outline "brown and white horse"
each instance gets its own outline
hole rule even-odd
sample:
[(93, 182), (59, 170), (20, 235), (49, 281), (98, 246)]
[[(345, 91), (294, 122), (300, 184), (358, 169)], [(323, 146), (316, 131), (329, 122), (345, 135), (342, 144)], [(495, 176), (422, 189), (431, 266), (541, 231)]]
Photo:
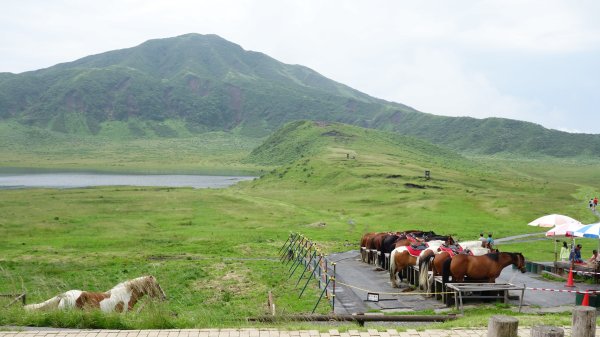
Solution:
[(393, 250), (390, 255), (390, 280), (392, 287), (397, 288), (399, 287), (399, 281), (402, 281), (402, 272), (408, 265), (418, 265), (419, 257), (429, 255), (430, 252), (436, 252), (437, 250), (445, 241), (441, 240), (433, 240), (426, 243), (428, 247), (420, 252), (419, 256), (411, 255), (407, 246), (398, 247)]
[(41, 303), (26, 305), (23, 309), (28, 310), (71, 309), (73, 308), (82, 309), (99, 309), (105, 312), (125, 312), (132, 309), (139, 299), (145, 295), (162, 300), (166, 300), (166, 296), (159, 284), (153, 276), (144, 276), (120, 283), (111, 289), (105, 292), (93, 292), (77, 290), (70, 290)]

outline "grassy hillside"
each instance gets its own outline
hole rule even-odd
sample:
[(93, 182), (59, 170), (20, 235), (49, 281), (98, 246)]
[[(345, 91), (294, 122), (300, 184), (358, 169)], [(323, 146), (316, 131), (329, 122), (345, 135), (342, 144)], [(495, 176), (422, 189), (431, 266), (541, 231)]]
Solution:
[(306, 67), (282, 63), (262, 53), (244, 50), (239, 46), (214, 35), (188, 34), (172, 38), (151, 40), (132, 48), (110, 51), (43, 69), (18, 74), (0, 73), (0, 122), (15, 123), (72, 135), (104, 135), (113, 133), (116, 124), (120, 136), (138, 139), (154, 138), (179, 138), (211, 132), (232, 132), (247, 137), (264, 138), (288, 122), (303, 120), (338, 122), (390, 131), (413, 136), (469, 154), (525, 157), (542, 156), (598, 159), (600, 155), (600, 135), (572, 134), (546, 129), (538, 125), (512, 120), (493, 118), (483, 119), (443, 117), (419, 112), (405, 105), (375, 98), (327, 78)]
[[(496, 161), (468, 159), (452, 151), (408, 137), (345, 125), (303, 121), (290, 124), (268, 139), (248, 156), (246, 165), (268, 165), (274, 167), (259, 179), (221, 190), (110, 187), (60, 190), (0, 190), (0, 293), (27, 291), (29, 303), (42, 301), (68, 289), (106, 290), (123, 280), (146, 274), (155, 275), (171, 299), (166, 304), (146, 310), (147, 314), (105, 316), (96, 314), (58, 313), (47, 315), (24, 314), (20, 309), (0, 309), (0, 325), (15, 324), (124, 328), (246, 326), (245, 318), (266, 313), (266, 293), (273, 290), (279, 313), (309, 312), (316, 301), (317, 291), (311, 286), (308, 294), (298, 301), (294, 282), (287, 280), (289, 269), (277, 261), (277, 250), (285, 241), (290, 231), (298, 231), (315, 240), (328, 252), (354, 250), (363, 232), (421, 228), (454, 235), (461, 240), (472, 240), (481, 232), (492, 232), (496, 238), (542, 230), (525, 226), (531, 220), (546, 213), (564, 213), (589, 223), (595, 220), (585, 203), (590, 196), (599, 194), (595, 184), (600, 178), (596, 165), (570, 165), (556, 161)], [(501, 250), (520, 251), (531, 260), (552, 260), (554, 243), (549, 241), (500, 246)], [(95, 156), (94, 163), (108, 167), (114, 155), (108, 155), (109, 161), (101, 164), (103, 156)], [(595, 240), (581, 240), (586, 252), (597, 244)], [(182, 155), (180, 164), (187, 168), (194, 160)], [(86, 163), (84, 157), (72, 156), (73, 162)], [(424, 170), (431, 170), (431, 180), (423, 177)], [(318, 312), (326, 312), (330, 309), (323, 303)], [(72, 153), (79, 153), (83, 145), (76, 145)]]
[[(240, 130), (243, 134), (263, 137), (290, 120), (304, 118), (334, 120), (356, 123), (369, 119), (371, 115), (388, 108), (384, 102), (326, 78), (306, 67), (284, 64), (261, 53), (246, 51), (239, 46), (214, 35), (187, 34), (175, 38), (151, 40), (135, 47), (98, 54), (48, 68), (0, 78), (0, 117), (61, 132), (95, 134), (100, 133), (105, 122), (138, 120), (160, 122), (166, 119), (178, 119), (192, 132)], [(393, 104), (396, 109), (410, 109), (400, 104)]]
[[(520, 157), (556, 157), (563, 158), (574, 157), (599, 159), (600, 155), (600, 135), (572, 134), (555, 130), (550, 130), (536, 124), (532, 123), (500, 118), (491, 118), (479, 119), (467, 117), (447, 117), (398, 111), (375, 122), (376, 127), (391, 129), (402, 134), (418, 137), (436, 144), (442, 144), (461, 152), (471, 154), (503, 156), (508, 157), (516, 155)], [(390, 124), (390, 118), (394, 123)]]
[[(0, 168), (5, 170), (17, 168), (34, 169), (94, 171), (164, 173), (223, 174), (256, 174), (264, 167), (250, 163), (240, 163), (250, 151), (261, 143), (261, 139), (227, 132), (212, 132), (195, 135), (186, 132), (185, 126), (175, 121), (165, 121), (161, 123), (153, 123), (145, 121), (131, 121), (127, 123), (113, 122), (104, 124), (102, 131), (99, 135), (93, 136), (82, 134), (67, 134), (34, 127), (27, 127), (17, 123), (0, 123)], [(170, 130), (177, 130), (178, 137), (161, 137), (161, 126), (168, 126)], [(129, 130), (134, 127), (139, 132), (146, 134), (143, 138), (130, 137)]]
[[(472, 238), (480, 231), (492, 231), (499, 237), (530, 232), (533, 228), (522, 225), (543, 214), (562, 212), (591, 223), (596, 218), (585, 208), (585, 203), (595, 192), (593, 180), (600, 178), (600, 173), (595, 170), (596, 164), (583, 165), (557, 161), (520, 161), (469, 159), (450, 150), (408, 137), (345, 125), (308, 122), (298, 122), (286, 125), (287, 136), (277, 133), (252, 152), (248, 159), (258, 163), (282, 165), (251, 184), (253, 193), (280, 200), (302, 200), (307, 203), (315, 202), (322, 209), (333, 211), (341, 221), (359, 223), (362, 231), (413, 225), (455, 234), (464, 240)], [(424, 170), (431, 170), (431, 179), (424, 179)], [(312, 150), (298, 153), (298, 148)]]

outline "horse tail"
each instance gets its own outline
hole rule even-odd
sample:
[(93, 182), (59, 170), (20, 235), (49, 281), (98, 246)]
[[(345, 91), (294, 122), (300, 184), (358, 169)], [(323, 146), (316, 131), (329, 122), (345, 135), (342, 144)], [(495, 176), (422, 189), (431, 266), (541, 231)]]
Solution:
[(396, 280), (396, 267), (395, 256), (397, 252), (397, 251), (395, 248), (390, 254), (390, 263), (389, 268), (390, 276), (390, 280), (392, 287), (397, 287)]
[(419, 288), (426, 291), (428, 290), (428, 283), (429, 269), (430, 261), (436, 256), (433, 254), (422, 257), (422, 258), (419, 259)]
[(24, 309), (28, 311), (40, 310), (57, 309), (62, 298), (63, 297), (59, 295), (40, 303), (34, 304), (24, 305)]
[(453, 259), (448, 259), (444, 261), (442, 271), (442, 280), (443, 284), (449, 283), (450, 271), (450, 267), (452, 260)]
[(419, 269), (420, 271), (424, 269), (422, 268), (428, 268), (430, 256), (431, 257), (435, 255), (429, 255), (429, 254), (425, 256), (419, 258)]

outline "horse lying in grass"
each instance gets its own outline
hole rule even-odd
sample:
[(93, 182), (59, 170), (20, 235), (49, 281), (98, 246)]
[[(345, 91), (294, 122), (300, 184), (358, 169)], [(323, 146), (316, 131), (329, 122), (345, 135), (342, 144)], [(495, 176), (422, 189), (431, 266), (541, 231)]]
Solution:
[(62, 309), (99, 309), (105, 312), (125, 312), (132, 309), (140, 298), (145, 295), (162, 300), (166, 300), (166, 296), (156, 279), (152, 276), (144, 276), (120, 283), (111, 289), (105, 292), (92, 292), (77, 290), (70, 290), (41, 303), (27, 305), (23, 308), (30, 311), (39, 310)]

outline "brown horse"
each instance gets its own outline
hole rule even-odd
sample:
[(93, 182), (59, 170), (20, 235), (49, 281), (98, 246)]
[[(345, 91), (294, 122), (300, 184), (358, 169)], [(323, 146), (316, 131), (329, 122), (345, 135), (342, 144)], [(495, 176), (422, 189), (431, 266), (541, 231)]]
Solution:
[(362, 237), (360, 243), (361, 259), (363, 262), (367, 262), (367, 246), (372, 236), (373, 236), (377, 233), (371, 232), (369, 233), (365, 233)]
[(509, 265), (514, 264), (523, 274), (525, 271), (525, 257), (520, 253), (510, 253), (505, 252), (501, 253), (491, 253), (480, 256), (473, 256), (460, 254), (455, 256), (451, 259), (444, 262), (442, 275), (443, 283), (448, 283), (451, 275), (454, 282), (463, 282), (466, 276), (471, 280), (484, 281), (490, 283), (494, 283), (496, 279), (504, 268)]
[(383, 242), (385, 237), (391, 234), (387, 232), (383, 232), (381, 233), (377, 233), (370, 238), (370, 242), (368, 243), (367, 248), (371, 250), (371, 255), (367, 262), (374, 264), (378, 264), (379, 260), (379, 253), (382, 249)]

